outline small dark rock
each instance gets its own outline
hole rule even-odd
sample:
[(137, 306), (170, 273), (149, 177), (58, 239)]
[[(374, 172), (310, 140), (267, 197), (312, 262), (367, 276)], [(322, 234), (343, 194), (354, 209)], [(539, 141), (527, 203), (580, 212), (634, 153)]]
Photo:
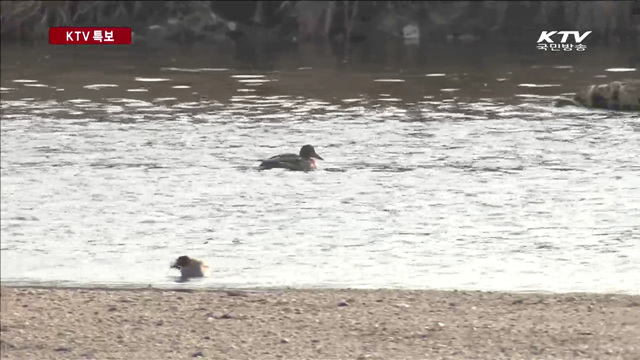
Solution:
[(345, 301), (340, 301), (337, 305), (337, 306), (342, 307), (349, 306), (349, 304)]
[(203, 352), (199, 351), (193, 354), (192, 355), (193, 358), (199, 358), (204, 357), (204, 356)]
[(54, 350), (54, 351), (59, 352), (69, 352), (70, 350), (69, 348), (61, 346), (62, 347), (59, 347), (55, 349)]
[(188, 289), (189, 288), (185, 289), (173, 289), (172, 291), (176, 292), (185, 293), (193, 293), (197, 291), (198, 290), (192, 289)]
[(112, 306), (108, 308), (108, 311), (111, 312), (115, 311), (118, 309), (114, 306)]
[(225, 314), (220, 316), (219, 319), (232, 319), (233, 317), (233, 315), (229, 313), (227, 313)]

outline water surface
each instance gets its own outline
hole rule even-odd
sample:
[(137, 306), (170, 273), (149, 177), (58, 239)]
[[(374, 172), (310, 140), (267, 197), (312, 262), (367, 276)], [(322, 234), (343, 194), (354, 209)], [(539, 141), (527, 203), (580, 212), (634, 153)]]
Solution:
[[(388, 66), (319, 67), (301, 60), (270, 71), (247, 70), (226, 58), (155, 57), (149, 61), (99, 53), (82, 55), (3, 53), (1, 88), (1, 266), (3, 283), (40, 283), (70, 285), (141, 285), (168, 286), (177, 280), (168, 263), (183, 254), (208, 260), (212, 277), (186, 285), (213, 287), (319, 287), (574, 291), (640, 293), (640, 121), (637, 114), (551, 107), (551, 97), (576, 91), (577, 86), (638, 76), (636, 71), (615, 63), (554, 62), (547, 57), (539, 64), (504, 61), (480, 68), (444, 63), (399, 70)], [(317, 172), (256, 171), (257, 160), (282, 152), (294, 152), (309, 142), (324, 159)]]

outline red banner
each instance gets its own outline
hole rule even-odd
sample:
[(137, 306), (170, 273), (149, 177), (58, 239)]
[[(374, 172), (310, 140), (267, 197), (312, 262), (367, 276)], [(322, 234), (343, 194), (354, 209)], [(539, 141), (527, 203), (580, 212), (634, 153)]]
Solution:
[(49, 29), (49, 43), (59, 45), (130, 45), (132, 41), (132, 33), (131, 28), (115, 27), (53, 27)]

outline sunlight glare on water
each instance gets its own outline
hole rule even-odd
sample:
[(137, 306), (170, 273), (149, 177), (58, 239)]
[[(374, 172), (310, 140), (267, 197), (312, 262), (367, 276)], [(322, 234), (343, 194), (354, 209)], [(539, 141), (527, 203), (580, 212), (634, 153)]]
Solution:
[[(207, 260), (212, 276), (194, 283), (203, 287), (322, 287), (574, 291), (640, 293), (640, 158), (640, 121), (637, 114), (550, 107), (552, 96), (576, 90), (574, 84), (555, 75), (573, 67), (509, 70), (483, 80), (483, 89), (475, 89), (477, 81), (454, 80), (462, 75), (434, 69), (417, 74), (333, 74), (321, 69), (250, 73), (228, 68), (163, 64), (154, 72), (116, 74), (106, 81), (84, 76), (49, 78), (3, 70), (1, 148), (2, 282), (122, 285), (172, 285), (177, 274), (167, 264), (181, 254)], [(323, 158), (317, 172), (257, 171), (258, 160), (281, 153), (298, 152), (303, 144), (312, 144)], [(54, 88), (24, 88), (28, 84), (43, 82)], [(313, 81), (326, 81), (322, 91)], [(328, 84), (328, 76), (342, 81)]]

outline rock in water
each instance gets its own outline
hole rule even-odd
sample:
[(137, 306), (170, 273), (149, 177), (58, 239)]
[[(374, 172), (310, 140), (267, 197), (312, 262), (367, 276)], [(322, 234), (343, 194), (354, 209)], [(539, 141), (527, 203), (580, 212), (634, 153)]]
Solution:
[(614, 81), (608, 84), (592, 85), (579, 91), (573, 99), (558, 99), (555, 104), (557, 107), (570, 105), (583, 106), (589, 108), (593, 108), (613, 110), (623, 110), (640, 111), (640, 80), (626, 80), (624, 81)]

